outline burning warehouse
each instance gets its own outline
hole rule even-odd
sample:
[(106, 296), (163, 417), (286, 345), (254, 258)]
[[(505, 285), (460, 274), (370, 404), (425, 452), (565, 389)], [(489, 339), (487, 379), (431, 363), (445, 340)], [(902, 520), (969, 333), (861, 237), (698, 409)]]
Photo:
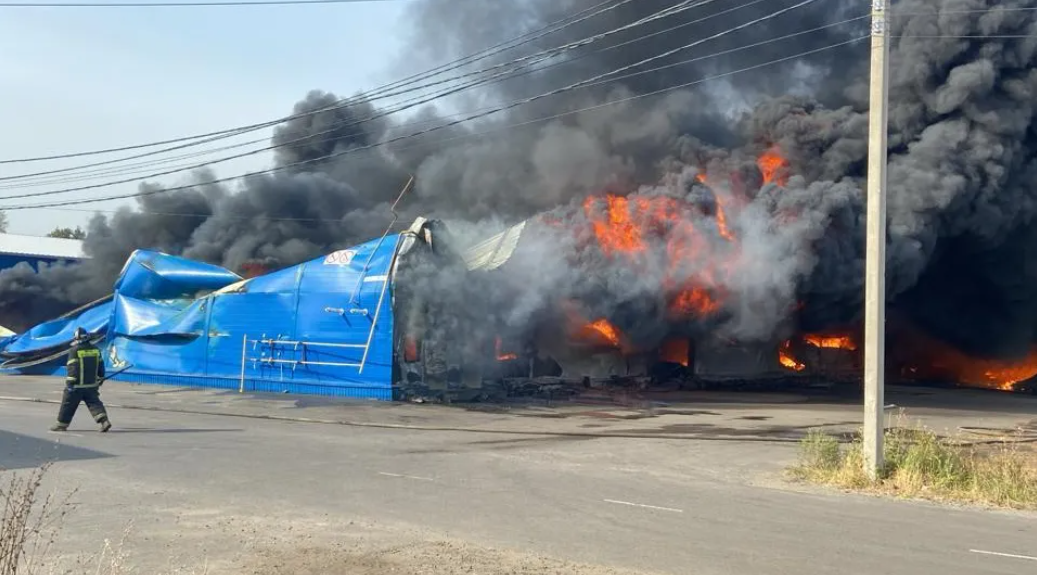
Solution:
[[(733, 385), (764, 382), (785, 383), (808, 377), (855, 382), (860, 374), (858, 336), (853, 330), (823, 333), (797, 332), (795, 306), (778, 324), (779, 339), (748, 327), (726, 303), (736, 290), (730, 279), (744, 263), (738, 247), (739, 209), (725, 210), (700, 176), (673, 180), (687, 193), (683, 198), (653, 188), (623, 199), (606, 194), (522, 223), (464, 250), (442, 222), (417, 218), (410, 228), (282, 270), (245, 279), (223, 268), (150, 251), (136, 251), (124, 266), (111, 295), (1, 341), (4, 370), (28, 374), (53, 374), (60, 370), (73, 330), (82, 326), (103, 349), (108, 364), (126, 381), (389, 399), (419, 394), (479, 395), (501, 383), (595, 385), (667, 383)], [(916, 333), (894, 335), (915, 344), (907, 354), (894, 354), (894, 378), (905, 380), (933, 379), (1006, 390), (1037, 373), (1037, 361), (1011, 363), (976, 360)], [(725, 262), (707, 248), (711, 242), (732, 246)]]
[[(547, 52), (526, 42), (471, 62), (464, 72), (495, 69), (492, 79), (480, 74), (458, 107), (477, 101), (496, 110), (458, 121), (433, 108), (420, 109), (421, 128), (396, 121), (393, 107), (315, 91), (273, 135), (273, 173), (244, 178), (236, 189), (210, 183), (171, 190), (146, 185), (137, 209), (94, 218), (83, 246), (89, 261), (20, 275), (0, 269), (0, 323), (19, 330), (81, 305), (80, 312), (21, 334), (3, 349), (9, 366), (35, 362), (55, 346), (74, 317), (90, 318), (119, 358), (143, 373), (198, 373), (230, 385), (242, 379), (241, 338), (267, 341), (267, 354), (246, 344), (244, 379), (324, 382), (331, 375), (306, 375), (294, 340), (362, 345), (306, 356), (313, 362), (365, 364), (341, 385), (385, 395), (393, 383), (470, 387), (505, 376), (607, 379), (616, 376), (734, 381), (820, 377), (853, 380), (859, 373), (868, 103), (867, 16), (847, 2), (682, 3), (679, 11), (670, 0), (617, 1), (600, 10), (596, 0), (477, 3), (460, 12), (448, 2), (413, 2), (414, 44), (407, 61), (431, 69), (425, 58), (463, 58), (548, 26)], [(1037, 373), (1037, 235), (1034, 178), (1037, 45), (1033, 41), (1037, 2), (902, 0), (892, 3), (887, 263), (890, 378), (1016, 389)], [(400, 210), (409, 220), (425, 214), (450, 226), (422, 225), (405, 238), (390, 234), (382, 246), (398, 265), (378, 255), (365, 273), (347, 249), (383, 232), (394, 187), (412, 174), (418, 184)], [(162, 271), (159, 261), (212, 264), (211, 285)], [(197, 346), (158, 368), (131, 357), (144, 348), (160, 354)], [(383, 272), (391, 278), (384, 307), (369, 299)], [(233, 323), (266, 306), (277, 311), (246, 325)], [(667, 52), (674, 56), (650, 71), (641, 62)], [(184, 258), (154, 257), (133, 250), (145, 246)], [(158, 283), (130, 281), (137, 274), (167, 278)], [(442, 34), (478, 24), (481, 34)], [(324, 264), (329, 251), (348, 265)], [(393, 237), (414, 247), (397, 253)], [(384, 311), (371, 331), (375, 309)]]

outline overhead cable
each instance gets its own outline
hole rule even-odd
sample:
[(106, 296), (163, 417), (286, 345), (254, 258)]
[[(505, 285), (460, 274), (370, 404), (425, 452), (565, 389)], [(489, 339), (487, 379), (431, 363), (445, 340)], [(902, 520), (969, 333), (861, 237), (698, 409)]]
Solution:
[[(588, 84), (672, 55), (776, 17), (812, 3), (818, 0), (802, 0), (795, 4), (688, 44), (639, 61), (548, 92), (499, 106), (493, 109), (407, 135), (394, 138), (366, 146), (357, 147), (325, 156), (321, 160), (331, 159), (345, 154), (390, 144), (407, 138), (418, 137), (440, 130), (507, 110), (551, 96), (583, 87)], [(40, 192), (34, 192), (5, 196), (1, 199), (7, 200), (63, 194), (107, 187), (170, 175), (186, 171), (182, 168), (157, 173), (147, 176)], [(200, 164), (188, 169), (198, 169), (271, 150), (274, 146), (234, 155)], [(690, 4), (692, 0), (686, 0), (675, 7), (660, 12), (668, 12)], [(703, 0), (703, 4), (714, 0)]]
[(44, 7), (51, 8), (57, 7), (68, 8), (109, 8), (114, 7), (131, 8), (154, 7), (224, 7), (249, 6), (302, 5), (340, 4), (353, 3), (396, 2), (402, 0), (236, 0), (203, 0), (194, 2), (165, 1), (155, 2), (55, 2), (14, 2), (4, 1), (0, 2), (0, 8), (40, 8)]
[[(563, 18), (514, 38), (500, 42), (469, 55), (348, 98), (342, 98), (327, 106), (306, 112), (293, 114), (272, 120), (207, 133), (118, 147), (16, 159), (0, 159), (0, 164), (27, 163), (114, 153), (201, 140), (205, 141), (170, 148), (163, 151), (171, 151), (267, 128), (292, 120), (310, 116), (356, 103), (381, 92), (456, 69), (477, 61), (529, 43), (628, 3), (633, 0), (605, 0), (598, 4), (575, 14)], [(133, 159), (153, 154), (149, 153), (122, 159)], [(82, 167), (91, 167), (109, 162), (105, 162)]]
[[(866, 34), (852, 39), (735, 70), (664, 88), (583, 108), (496, 127), (479, 132), (468, 133), (441, 139), (434, 142), (436, 146), (451, 141), (480, 137), (484, 135), (541, 123), (576, 114), (593, 111), (694, 86), (710, 81), (752, 71), (856, 43), (869, 38)], [(0, 210), (18, 210), (59, 207), (141, 197), (185, 190), (210, 185), (216, 185), (249, 177), (273, 174), (292, 168), (322, 160), (322, 158), (308, 160), (242, 175), (232, 176), (194, 183), (190, 185), (142, 190), (131, 193), (43, 203), (0, 206)], [(339, 154), (366, 150), (381, 144), (376, 144), (362, 149), (352, 149)]]
[[(581, 87), (588, 88), (620, 81), (629, 78), (693, 63), (758, 47), (825, 30), (864, 20), (871, 16), (863, 15), (857, 17), (765, 40), (664, 65), (601, 80)], [(19, 189), (94, 179), (95, 177), (79, 177), (71, 176), (63, 179), (53, 179), (40, 182), (20, 183), (0, 185), (0, 190), (9, 189)], [(474, 110), (459, 112), (436, 118), (400, 125), (399, 127), (428, 124), (445, 118), (463, 116), (467, 114), (496, 109), (495, 105)], [(96, 177), (121, 174), (142, 173), (148, 172), (135, 165), (130, 169), (112, 170), (96, 173)], [(198, 152), (193, 154), (172, 159), (146, 162), (139, 165), (146, 167), (202, 155), (210, 152)], [(221, 151), (264, 142), (264, 138), (218, 148), (212, 151)], [(307, 136), (314, 137), (331, 134), (346, 126), (336, 122), (330, 129)], [(347, 138), (362, 135), (361, 131), (341, 135)], [(192, 169), (193, 165), (180, 166), (185, 171)], [(141, 179), (149, 179), (148, 175)], [(358, 121), (351, 124), (361, 123)]]
[[(509, 70), (499, 71), (518, 63), (538, 63), (547, 58), (559, 55), (567, 51), (599, 41), (618, 33), (631, 29), (711, 3), (718, 0), (684, 0), (676, 4), (642, 18), (632, 23), (534, 54), (452, 78), (421, 86), (426, 87), (453, 81), (464, 77), (483, 74), (490, 71), (498, 70), (496, 75), (471, 81), (467, 84), (446, 89), (427, 97), (409, 100), (396, 107), (380, 111), (371, 116), (354, 121), (350, 125), (371, 121), (408, 109), (416, 107), (476, 86), (492, 82), (513, 72)], [(181, 145), (161, 151), (148, 152), (125, 158), (54, 170), (0, 177), (0, 181), (21, 180), (39, 176), (71, 172), (86, 168), (113, 164), (121, 161), (154, 155), (162, 152), (194, 146), (276, 125), (280, 120), (260, 126), (256, 125), (244, 128), (234, 133), (222, 133), (203, 142), (195, 142)], [(280, 147), (293, 145), (318, 136), (311, 134), (302, 138), (197, 166), (202, 167), (268, 151)], [(578, 14), (579, 18), (563, 25), (557, 30), (623, 5), (634, 0), (621, 0), (615, 4), (584, 15), (586, 10)], [(345, 107), (336, 103), (325, 107), (292, 116), (293, 119), (317, 114)], [(542, 29), (541, 33), (526, 39), (514, 47), (556, 31)], [(398, 95), (406, 92), (400, 92), (388, 95)], [(193, 169), (188, 167), (178, 171)], [(111, 185), (129, 182), (116, 182)], [(599, 4), (591, 9), (603, 6)], [(460, 64), (449, 69), (464, 65)], [(328, 133), (338, 128), (332, 128)]]
[[(186, 171), (298, 144), (304, 141), (335, 133), (343, 128), (355, 126), (382, 118), (404, 110), (420, 106), (474, 87), (499, 81), (512, 79), (580, 59), (592, 54), (604, 52), (686, 26), (703, 22), (761, 2), (766, 0), (751, 0), (738, 6), (717, 12), (655, 33), (636, 37), (620, 44), (610, 45), (595, 51), (579, 54), (567, 60), (563, 60), (538, 68), (532, 68), (517, 72), (506, 71), (487, 77), (476, 80), (461, 86), (448, 88), (427, 96), (414, 98), (405, 101), (394, 107), (382, 110), (363, 118), (334, 122), (326, 129), (320, 132), (306, 135), (297, 139), (272, 145), (203, 164), (184, 166), (176, 170), (144, 176), (139, 179), (147, 179), (181, 171)], [(17, 181), (12, 185), (0, 185), (0, 189), (14, 189), (70, 182), (81, 181), (78, 172), (70, 175), (68, 179), (46, 180), (46, 183), (38, 182), (23, 183), (24, 180), (32, 180), (31, 176), (48, 175), (72, 171), (76, 168), (66, 168), (59, 170), (0, 177), (0, 182), (9, 181)], [(236, 148), (264, 142), (265, 138), (216, 149), (217, 151)], [(656, 15), (664, 12), (674, 14), (672, 7), (638, 21), (642, 24), (656, 19)], [(700, 0), (691, 7), (700, 7), (717, 0)], [(114, 163), (114, 160), (83, 166), (82, 168)], [(175, 160), (165, 161), (159, 160), (155, 164), (168, 163)], [(587, 43), (581, 40), (571, 44)], [(126, 173), (117, 169), (115, 173)], [(635, 23), (622, 28), (640, 24)], [(128, 183), (132, 180), (116, 183)]]

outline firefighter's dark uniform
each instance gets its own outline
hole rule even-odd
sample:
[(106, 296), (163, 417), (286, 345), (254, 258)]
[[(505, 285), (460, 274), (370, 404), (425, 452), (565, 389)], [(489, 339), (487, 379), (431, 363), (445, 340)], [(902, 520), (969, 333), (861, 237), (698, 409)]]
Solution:
[(81, 402), (85, 403), (94, 419), (101, 427), (101, 432), (107, 432), (111, 427), (105, 407), (100, 398), (99, 388), (105, 373), (104, 363), (99, 349), (88, 341), (77, 339), (71, 347), (66, 365), (66, 373), (65, 388), (58, 414), (57, 423), (51, 430), (56, 431), (66, 431)]

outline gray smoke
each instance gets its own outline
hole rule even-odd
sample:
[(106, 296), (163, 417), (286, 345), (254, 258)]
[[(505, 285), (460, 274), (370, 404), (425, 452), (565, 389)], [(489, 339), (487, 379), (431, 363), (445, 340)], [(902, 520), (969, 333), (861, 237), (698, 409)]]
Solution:
[[(560, 298), (580, 299), (589, 314), (608, 316), (645, 343), (671, 330), (710, 331), (745, 339), (769, 338), (786, 329), (820, 329), (859, 320), (863, 279), (863, 190), (867, 153), (867, 40), (677, 90), (539, 122), (543, 118), (636, 96), (829, 46), (868, 33), (866, 18), (754, 48), (559, 94), (482, 119), (373, 149), (358, 148), (448, 122), (454, 114), (536, 95), (629, 64), (790, 6), (793, 0), (719, 1), (578, 49), (514, 78), (460, 94), (397, 121), (395, 115), (368, 122), (385, 104), (370, 102), (289, 122), (274, 136), (279, 166), (305, 161), (307, 165), (247, 180), (233, 189), (210, 187), (143, 197), (140, 210), (122, 213), (92, 222), (86, 248), (95, 258), (76, 273), (83, 288), (54, 295), (72, 304), (103, 293), (131, 250), (147, 246), (236, 268), (254, 261), (278, 268), (381, 233), (389, 219), (388, 206), (411, 174), (417, 186), (401, 207), (401, 223), (419, 214), (468, 223), (467, 229), (489, 230), (548, 211), (566, 224), (533, 232), (504, 284), (522, 278), (521, 289), (498, 287), (511, 296), (492, 303), (500, 320), (518, 326), (551, 310)], [(1035, 10), (1037, 0), (902, 0), (894, 4), (890, 101), (889, 262), (890, 303), (922, 326), (970, 352), (1014, 353), (1037, 340), (1037, 268), (1025, 246), (1036, 239), (1029, 225), (1037, 207), (1030, 184), (1037, 175), (1033, 122), (1037, 91)], [(599, 4), (598, 0), (469, 2), (462, 11), (453, 0), (425, 0), (414, 5), (404, 72), (414, 72), (457, 58)], [(647, 240), (652, 248), (637, 264), (605, 254), (594, 242), (583, 198), (605, 190), (634, 198), (674, 200), (705, 251), (674, 269), (658, 258), (682, 227), (665, 225)], [(820, 1), (649, 65), (671, 64), (862, 16), (868, 7), (830, 0)], [(638, 0), (494, 58), (493, 64), (614, 28), (674, 5), (677, 0)], [(675, 281), (697, 282), (722, 295), (724, 307), (713, 315), (675, 319), (664, 310)], [(754, 159), (773, 144), (783, 152), (792, 176), (784, 186), (764, 185)], [(716, 228), (717, 203), (724, 206), (738, 245), (734, 250)], [(336, 96), (314, 91), (295, 110), (323, 108)], [(33, 280), (0, 271), (0, 288), (7, 303), (10, 285)], [(694, 181), (700, 169), (708, 174), (708, 188)], [(49, 287), (50, 270), (37, 277)], [(638, 42), (638, 37), (676, 27)]]

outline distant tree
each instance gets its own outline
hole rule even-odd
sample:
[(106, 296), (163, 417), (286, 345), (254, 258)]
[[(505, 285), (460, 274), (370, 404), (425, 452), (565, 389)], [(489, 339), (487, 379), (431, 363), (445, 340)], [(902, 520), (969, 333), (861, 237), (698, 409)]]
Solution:
[(49, 237), (82, 240), (86, 238), (86, 232), (77, 226), (74, 230), (70, 228), (57, 228), (46, 235)]
[(6, 213), (0, 210), (0, 233), (6, 233), (8, 229), (8, 219)]

